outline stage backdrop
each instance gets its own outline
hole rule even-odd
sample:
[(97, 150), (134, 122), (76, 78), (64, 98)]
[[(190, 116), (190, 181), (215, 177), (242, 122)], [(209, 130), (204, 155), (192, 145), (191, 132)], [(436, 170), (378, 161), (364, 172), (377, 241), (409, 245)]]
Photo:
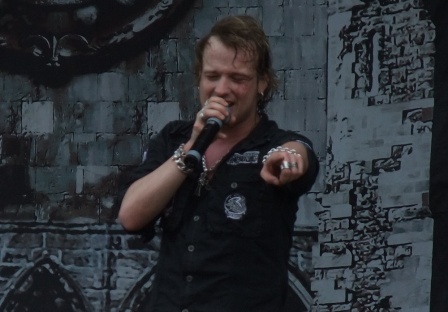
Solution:
[(267, 110), (281, 126), (304, 134), (313, 140), (322, 165), (321, 175), (313, 189), (300, 200), (290, 260), (288, 311), (391, 311), (428, 312), (432, 237), (432, 221), (428, 216), (429, 155), (432, 123), (433, 58), (434, 28), (419, 1), (292, 0), (276, 1), (227, 0), (223, 1), (110, 1), (107, 6), (101, 1), (0, 1), (0, 198), (0, 311), (144, 311), (158, 254), (159, 238), (146, 242), (142, 236), (126, 234), (115, 220), (117, 209), (114, 199), (120, 174), (140, 162), (148, 139), (172, 119), (192, 119), (198, 107), (192, 67), (194, 44), (219, 17), (247, 12), (261, 20), (271, 42), (280, 88)]

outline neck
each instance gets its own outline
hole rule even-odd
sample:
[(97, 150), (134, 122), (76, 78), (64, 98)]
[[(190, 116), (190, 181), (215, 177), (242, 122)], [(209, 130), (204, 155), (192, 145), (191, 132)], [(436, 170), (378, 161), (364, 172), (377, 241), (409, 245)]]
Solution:
[(230, 143), (235, 143), (240, 141), (249, 135), (253, 130), (256, 126), (260, 120), (261, 117), (257, 114), (252, 117), (254, 118), (249, 118), (245, 121), (240, 123), (238, 123), (231, 127), (224, 126), (221, 131), (227, 135), (227, 138), (223, 141), (226, 141)]
[(207, 149), (205, 153), (206, 159), (206, 164), (207, 168), (213, 167), (218, 162), (239, 142), (248, 136), (255, 127), (260, 120), (260, 116), (257, 115), (254, 119), (253, 123), (246, 122), (244, 123), (238, 124), (230, 128), (223, 128), (223, 132), (228, 136), (224, 139), (219, 138), (215, 139)]

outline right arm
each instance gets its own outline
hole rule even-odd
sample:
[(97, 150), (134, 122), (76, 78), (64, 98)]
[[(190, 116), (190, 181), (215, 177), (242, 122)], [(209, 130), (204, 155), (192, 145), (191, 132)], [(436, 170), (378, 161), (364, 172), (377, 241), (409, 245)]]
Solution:
[[(154, 170), (132, 183), (127, 190), (123, 198), (118, 215), (119, 221), (126, 230), (133, 231), (137, 231), (143, 228), (158, 216), (167, 207), (179, 188), (188, 176), (180, 170), (175, 162), (170, 158)], [(192, 146), (205, 124), (206, 119), (212, 117), (216, 117), (223, 120), (229, 115), (227, 108), (228, 103), (222, 103), (222, 99), (214, 98), (215, 100), (202, 109), (205, 115), (197, 114), (190, 139), (184, 146), (184, 151), (187, 152)], [(222, 138), (227, 137), (219, 131), (218, 136)]]
[[(175, 162), (170, 158), (155, 170), (132, 183), (126, 192), (122, 201), (118, 216), (120, 222), (126, 230), (133, 231), (140, 230), (160, 214), (166, 207), (186, 178), (186, 174), (180, 171)], [(186, 144), (185, 150), (188, 150), (191, 145), (190, 142)]]

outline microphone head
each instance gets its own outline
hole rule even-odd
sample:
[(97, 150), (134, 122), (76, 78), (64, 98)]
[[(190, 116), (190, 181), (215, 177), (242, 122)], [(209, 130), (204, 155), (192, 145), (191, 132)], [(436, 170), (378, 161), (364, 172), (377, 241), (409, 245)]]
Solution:
[(228, 123), (230, 120), (230, 112), (231, 112), (229, 107), (227, 107), (227, 112), (229, 113), (225, 119), (223, 120), (221, 120), (215, 117), (211, 117), (206, 120), (206, 124), (209, 124), (214, 123), (218, 124), (221, 129), (222, 125)]
[(206, 124), (208, 124), (212, 125), (216, 124), (221, 128), (223, 124), (223, 121), (215, 117), (211, 117), (206, 120)]

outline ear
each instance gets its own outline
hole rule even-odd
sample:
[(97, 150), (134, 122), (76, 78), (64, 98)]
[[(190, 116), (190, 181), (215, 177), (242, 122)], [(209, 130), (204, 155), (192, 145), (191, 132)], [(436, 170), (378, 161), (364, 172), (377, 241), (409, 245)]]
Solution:
[(267, 80), (265, 76), (262, 77), (261, 76), (258, 82), (258, 93), (263, 94), (264, 94), (268, 84)]

